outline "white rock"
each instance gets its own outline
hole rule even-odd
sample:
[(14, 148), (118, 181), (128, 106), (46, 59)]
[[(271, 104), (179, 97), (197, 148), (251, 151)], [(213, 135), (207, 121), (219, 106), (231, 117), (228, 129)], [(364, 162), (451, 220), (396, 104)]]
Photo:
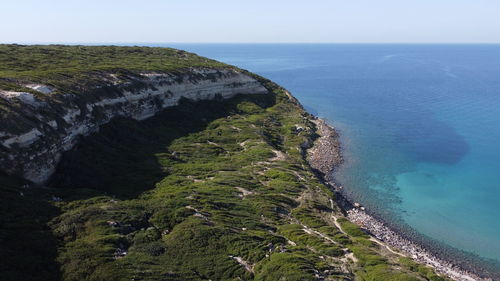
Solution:
[[(66, 123), (63, 133), (54, 134), (53, 130), (47, 131), (45, 127), (58, 128), (55, 120), (42, 122), (43, 114), (38, 108), (42, 108), (45, 104), (39, 101), (30, 93), (0, 91), (0, 97), (8, 99), (18, 99), (27, 104), (34, 105), (33, 113), (41, 122), (40, 126), (18, 135), (8, 131), (0, 131), (0, 144), (10, 149), (14, 143), (26, 149), (11, 149), (0, 161), (0, 169), (12, 174), (16, 174), (37, 183), (43, 183), (51, 176), (63, 152), (73, 148), (81, 135), (88, 135), (99, 130), (100, 126), (107, 123), (116, 116), (130, 117), (140, 121), (153, 116), (165, 108), (177, 105), (181, 98), (187, 98), (195, 101), (212, 99), (217, 95), (224, 99), (232, 97), (238, 94), (264, 94), (268, 92), (256, 79), (238, 71), (230, 69), (220, 70), (198, 68), (194, 69), (180, 77), (174, 77), (170, 74), (160, 73), (143, 73), (144, 79), (137, 82), (145, 83), (150, 86), (135, 90), (126, 90), (122, 87), (131, 83), (131, 81), (122, 82), (115, 76), (111, 75), (103, 76), (103, 81), (121, 82), (115, 86), (122, 91), (115, 98), (104, 97), (85, 106), (88, 112), (84, 113), (70, 102), (66, 105), (65, 112), (61, 117)], [(38, 91), (47, 94), (53, 91), (50, 87), (38, 84), (29, 86)], [(37, 141), (46, 134), (51, 134), (46, 142)], [(93, 113), (97, 110), (100, 119), (96, 121)], [(15, 165), (10, 161), (1, 161), (10, 159), (16, 159)], [(78, 101), (78, 96), (68, 95), (69, 98), (73, 97)], [(36, 148), (31, 146), (36, 143)]]

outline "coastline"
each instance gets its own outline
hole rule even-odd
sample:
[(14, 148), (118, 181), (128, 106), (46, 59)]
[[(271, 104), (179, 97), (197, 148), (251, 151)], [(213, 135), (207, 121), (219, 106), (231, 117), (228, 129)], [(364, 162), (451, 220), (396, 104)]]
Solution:
[(416, 241), (412, 241), (409, 237), (402, 232), (390, 227), (388, 224), (372, 215), (363, 207), (358, 203), (349, 201), (342, 193), (342, 187), (335, 182), (333, 175), (333, 170), (343, 162), (338, 132), (321, 118), (314, 117), (310, 120), (316, 124), (316, 133), (320, 136), (315, 141), (313, 146), (307, 152), (307, 159), (310, 165), (317, 173), (321, 180), (335, 192), (337, 203), (350, 221), (358, 225), (367, 232), (375, 239), (390, 250), (397, 252), (412, 259), (416, 262), (430, 266), (437, 272), (447, 277), (457, 281), (491, 281), (491, 278), (484, 278), (463, 268), (456, 265), (451, 261), (439, 258), (435, 253), (427, 249)]

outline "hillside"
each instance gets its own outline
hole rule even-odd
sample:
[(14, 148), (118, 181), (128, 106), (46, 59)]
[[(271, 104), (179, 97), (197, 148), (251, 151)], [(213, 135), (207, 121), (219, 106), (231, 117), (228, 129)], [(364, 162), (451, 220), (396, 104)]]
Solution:
[[(306, 161), (307, 152), (322, 134), (316, 118), (307, 113), (287, 91), (266, 79), (239, 69), (181, 51), (159, 48), (111, 47), (23, 46), (0, 46), (0, 106), (2, 131), (0, 189), (0, 268), (3, 280), (445, 280), (428, 268), (389, 250), (345, 218), (335, 199), (335, 195)], [(37, 184), (24, 178), (45, 159), (54, 165)], [(42, 134), (31, 142), (6, 142), (34, 128)], [(82, 110), (91, 104), (90, 109), (79, 111), (73, 119), (62, 118), (74, 104)], [(30, 93), (40, 104), (27, 102), (14, 93)], [(104, 103), (101, 95), (120, 102)], [(45, 93), (33, 85), (48, 87), (51, 92)], [(158, 96), (161, 100), (151, 102), (151, 96)], [(14, 170), (6, 163), (17, 163)], [(62, 143), (70, 135), (72, 142)], [(108, 77), (118, 77), (116, 82)]]

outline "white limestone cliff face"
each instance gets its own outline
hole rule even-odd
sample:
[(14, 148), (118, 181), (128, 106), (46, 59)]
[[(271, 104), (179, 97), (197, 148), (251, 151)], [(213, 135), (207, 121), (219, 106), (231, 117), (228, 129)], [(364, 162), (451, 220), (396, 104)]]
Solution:
[[(119, 116), (142, 120), (153, 116), (165, 108), (177, 105), (181, 97), (196, 101), (212, 99), (219, 96), (225, 99), (240, 94), (264, 94), (268, 92), (255, 78), (233, 69), (193, 69), (182, 74), (154, 73), (143, 73), (137, 77), (128, 79), (126, 81), (118, 80), (112, 73), (102, 79), (113, 88), (112, 94), (84, 96), (87, 93), (63, 95), (55, 111), (53, 104), (40, 100), (33, 94), (0, 91), (0, 98), (12, 103), (21, 103), (22, 111), (15, 116), (19, 116), (19, 126), (16, 125), (16, 120), (9, 120), (10, 126), (0, 126), (0, 170), (39, 183), (46, 182), (55, 170), (63, 152), (72, 149), (78, 141), (79, 136), (88, 135), (99, 130), (100, 126)], [(42, 85), (34, 85), (32, 89), (40, 89), (40, 94), (51, 95), (53, 89)], [(0, 120), (0, 124), (4, 122), (8, 120)]]

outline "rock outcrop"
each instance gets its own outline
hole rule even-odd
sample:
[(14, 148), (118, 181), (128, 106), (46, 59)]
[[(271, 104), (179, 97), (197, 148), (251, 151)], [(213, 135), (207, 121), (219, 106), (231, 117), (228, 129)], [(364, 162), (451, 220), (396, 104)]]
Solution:
[(98, 131), (100, 126), (119, 116), (142, 120), (153, 116), (164, 108), (177, 105), (180, 99), (203, 100), (217, 98), (229, 98), (239, 94), (264, 94), (268, 92), (266, 88), (254, 78), (236, 69), (219, 69), (197, 68), (175, 73), (138, 73), (120, 77), (112, 73), (102, 73), (97, 84), (87, 88), (83, 86), (76, 91), (69, 93), (51, 92), (57, 90), (45, 85), (22, 85), (33, 89), (37, 93), (8, 91), (0, 91), (0, 97), (7, 106), (6, 114), (2, 117), (4, 126), (0, 130), (0, 170), (39, 183), (46, 182), (54, 171), (63, 152), (75, 147), (79, 137)]

